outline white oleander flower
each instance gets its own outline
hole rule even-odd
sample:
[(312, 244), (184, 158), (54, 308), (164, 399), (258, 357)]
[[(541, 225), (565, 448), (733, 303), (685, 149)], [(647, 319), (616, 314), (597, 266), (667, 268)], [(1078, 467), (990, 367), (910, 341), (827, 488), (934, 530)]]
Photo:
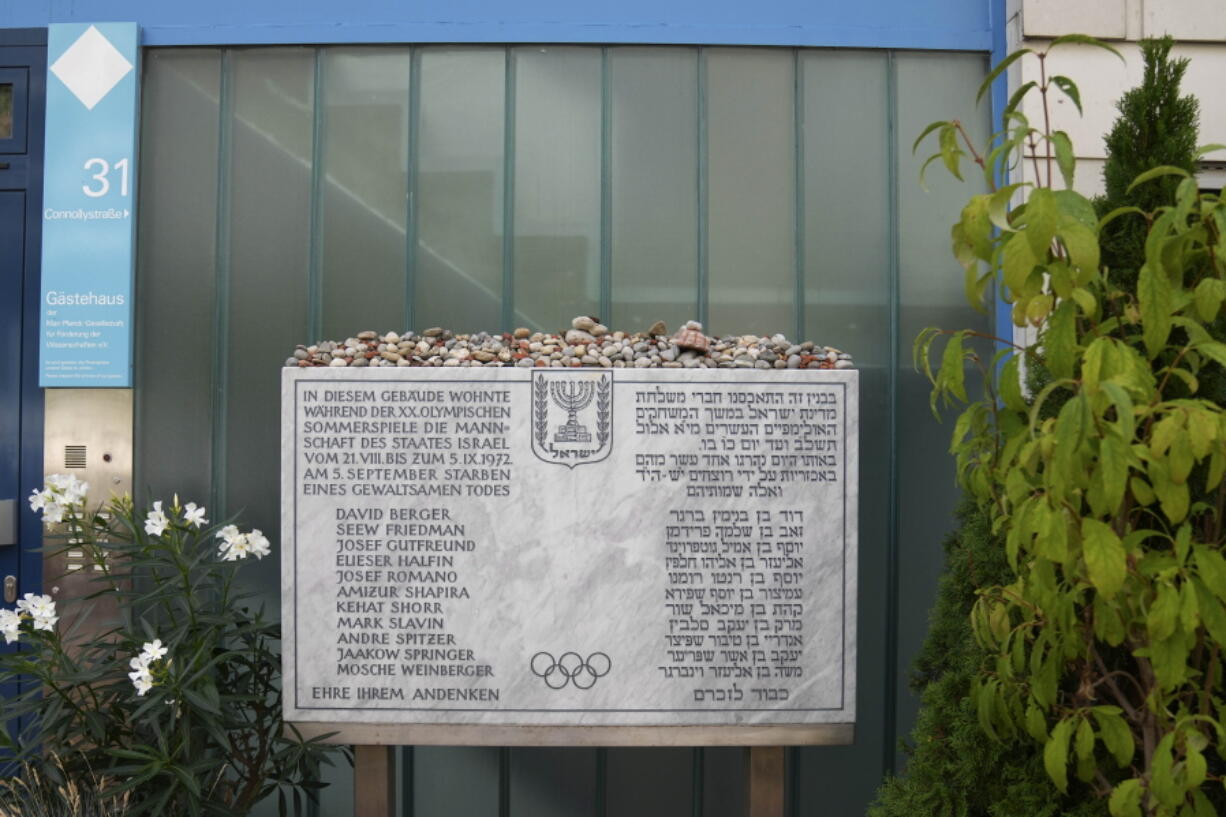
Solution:
[(257, 559), (261, 559), (271, 553), (271, 546), (269, 541), (262, 533), (259, 529), (253, 529), (247, 536), (250, 551)]
[(159, 638), (152, 641), (144, 643), (140, 653), (130, 659), (129, 666), (133, 670), (127, 674), (134, 686), (138, 696), (142, 696), (156, 684), (153, 675), (154, 668), (153, 664), (166, 656), (169, 649), (163, 645)]
[(44, 524), (55, 524), (63, 521), (67, 507), (61, 503), (51, 500), (46, 503), (43, 512), (43, 518)]
[(162, 509), (162, 503), (160, 500), (153, 503), (153, 510), (148, 513), (144, 525), (146, 533), (155, 536), (160, 536), (166, 529), (169, 525), (169, 520)]
[(31, 510), (43, 513), (43, 520), (46, 525), (60, 522), (75, 508), (84, 504), (88, 491), (88, 483), (82, 481), (73, 475), (52, 474), (46, 477), (43, 489), (34, 491), (29, 498)]
[(21, 618), (19, 614), (12, 610), (4, 609), (0, 609), (0, 632), (4, 636), (6, 645), (18, 640), (20, 633), (19, 629)]
[(198, 528), (207, 523), (208, 521), (205, 517), (206, 507), (199, 507), (193, 502), (189, 502), (184, 509), (184, 524), (193, 525)]
[(248, 533), (240, 533), (237, 527), (230, 524), (217, 533), (217, 538), (222, 539), (219, 549), (219, 557), (224, 561), (233, 561), (246, 558), (252, 554), (259, 560), (271, 553), (271, 546), (269, 541), (258, 528)]
[(154, 682), (148, 669), (138, 669), (128, 674), (136, 690), (138, 696), (142, 696), (152, 688)]
[(23, 598), (17, 602), (17, 611), (18, 615), (24, 612), (32, 619), (34, 629), (39, 630), (52, 631), (58, 619), (54, 602), (49, 595), (36, 595), (28, 592)]
[(149, 663), (163, 658), (168, 652), (168, 648), (163, 645), (159, 638), (151, 642), (146, 642), (143, 646), (140, 657), (145, 659)]

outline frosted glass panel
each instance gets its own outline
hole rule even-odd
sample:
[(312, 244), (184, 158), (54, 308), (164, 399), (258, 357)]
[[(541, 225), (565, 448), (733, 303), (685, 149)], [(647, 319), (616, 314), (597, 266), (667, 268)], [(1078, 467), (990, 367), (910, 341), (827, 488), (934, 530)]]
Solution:
[(516, 323), (552, 330), (570, 326), (570, 320), (578, 314), (599, 314), (601, 78), (600, 51), (592, 48), (530, 47), (515, 49), (516, 93), (514, 252)]
[(525, 748), (510, 749), (510, 817), (593, 817), (597, 814), (595, 806), (596, 749)]
[[(810, 52), (802, 56), (804, 120), (804, 213), (805, 333), (807, 338), (850, 351), (861, 365), (883, 366), (889, 359), (889, 334), (881, 330), (888, 318), (889, 277), (889, 157), (886, 55), (830, 52)], [(876, 400), (864, 400), (865, 407), (876, 404)]]
[(642, 330), (661, 319), (674, 328), (697, 315), (697, 52), (693, 49), (627, 48), (612, 50), (611, 65), (612, 321), (619, 329)]
[[(883, 643), (889, 627), (886, 600), (890, 591), (885, 568), (891, 560), (890, 459), (894, 440), (884, 431), (890, 427), (891, 335), (890, 196), (887, 55), (883, 53), (819, 51), (802, 52), (803, 95), (805, 338), (852, 352), (860, 373), (860, 428), (876, 430), (861, 435), (859, 540), (862, 546), (857, 626), (862, 645)], [(878, 784), (862, 771), (880, 762), (885, 719), (883, 699), (895, 692), (870, 683), (859, 690), (856, 746), (848, 748), (808, 747), (798, 750), (801, 814), (816, 810), (859, 815)], [(864, 648), (858, 658), (861, 678), (882, 678), (885, 652)], [(941, 540), (935, 534), (928, 539), (931, 547)], [(909, 610), (909, 615), (926, 620), (926, 616)]]
[(499, 328), (502, 298), (504, 79), (505, 53), (500, 49), (423, 48), (420, 61), (420, 123), (418, 127), (416, 202), (418, 210), (414, 318), (416, 330), (437, 325), (463, 331), (494, 330)]
[[(911, 145), (923, 128), (933, 120), (959, 119), (979, 146), (988, 134), (987, 98), (978, 108), (974, 104), (976, 90), (986, 70), (986, 59), (976, 55), (906, 54), (897, 56), (899, 259), (900, 336), (898, 476), (900, 530), (944, 531), (952, 527), (951, 511), (958, 497), (952, 464), (947, 453), (951, 421), (938, 425), (927, 408), (928, 384), (910, 365), (911, 341), (925, 326), (989, 328), (989, 320), (965, 304), (962, 271), (949, 250), (949, 230), (969, 196), (985, 191), (981, 176), (972, 169), (965, 174), (968, 183), (959, 183), (934, 164), (926, 176), (927, 192), (918, 183), (919, 166), (933, 149), (912, 154)], [(937, 540), (899, 546), (899, 575), (907, 577), (898, 590), (900, 611), (927, 609), (933, 599), (942, 561)], [(928, 627), (923, 617), (902, 615), (898, 621), (900, 677), (904, 677)], [(908, 729), (919, 703), (904, 686), (899, 692), (899, 729)], [(968, 379), (974, 380), (974, 371), (968, 367)]]
[[(228, 279), (229, 293), (228, 331), (221, 341), (228, 344), (228, 381), (226, 385), (227, 512), (242, 511), (245, 522), (268, 532), (278, 531), (279, 383), (277, 372), (294, 345), (305, 341), (311, 197), (314, 54), (310, 49), (279, 48), (232, 52), (233, 117), (228, 124), (230, 138)], [(275, 596), (279, 585), (277, 549), (273, 557), (249, 566), (243, 577)]]
[(792, 52), (782, 50), (710, 49), (707, 58), (709, 179), (709, 330), (715, 334), (794, 332), (795, 255), (794, 234), (795, 164)]
[(405, 328), (406, 206), (408, 158), (408, 107), (410, 60), (408, 48), (343, 48), (324, 51), (322, 73), (323, 154), (319, 179), (321, 202), (322, 336), (342, 339), (365, 329), (401, 331)]
[(210, 504), (211, 439), (205, 431), (212, 425), (212, 388), (211, 365), (214, 355), (215, 268), (219, 98), (222, 60), (215, 50), (153, 50), (147, 53), (142, 103), (143, 119), (140, 143), (140, 212), (138, 222), (137, 305), (138, 338), (154, 338), (156, 342), (139, 344), (136, 351), (137, 453), (135, 485), (152, 490), (155, 498), (177, 490), (186, 501)]

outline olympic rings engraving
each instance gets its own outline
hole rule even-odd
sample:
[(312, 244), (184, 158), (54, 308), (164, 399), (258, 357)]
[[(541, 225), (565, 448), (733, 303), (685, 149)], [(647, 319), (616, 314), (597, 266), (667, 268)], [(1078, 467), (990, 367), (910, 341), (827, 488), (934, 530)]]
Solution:
[(585, 659), (578, 653), (571, 651), (561, 654), (556, 660), (551, 653), (542, 651), (535, 654), (530, 661), (530, 668), (533, 674), (543, 679), (549, 688), (557, 690), (573, 683), (575, 687), (586, 690), (592, 687), (598, 679), (608, 674), (611, 668), (611, 660), (604, 652), (593, 652)]

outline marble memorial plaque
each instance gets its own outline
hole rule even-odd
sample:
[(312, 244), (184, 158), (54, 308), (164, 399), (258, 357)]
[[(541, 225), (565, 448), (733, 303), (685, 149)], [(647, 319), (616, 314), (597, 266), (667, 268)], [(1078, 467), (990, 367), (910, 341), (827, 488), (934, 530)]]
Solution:
[(844, 370), (389, 368), (378, 369), (284, 369), (282, 427), (284, 701), (286, 721), (332, 724), (577, 727), (851, 725), (855, 716), (858, 373)]

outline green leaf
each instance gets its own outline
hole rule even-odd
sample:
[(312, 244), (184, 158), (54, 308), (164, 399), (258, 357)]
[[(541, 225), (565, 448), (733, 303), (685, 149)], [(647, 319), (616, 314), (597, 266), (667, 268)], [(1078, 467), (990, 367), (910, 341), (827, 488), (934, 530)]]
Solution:
[(1079, 287), (1073, 289), (1071, 296), (1081, 310), (1083, 315), (1089, 318), (1095, 318), (1099, 315), (1098, 306), (1098, 301), (1089, 290)]
[(1155, 271), (1150, 264), (1144, 264), (1141, 269), (1138, 278), (1137, 290), (1143, 324), (1143, 338), (1150, 360), (1156, 358), (1164, 348), (1171, 329), (1171, 312), (1169, 283), (1165, 275)]
[(947, 343), (943, 352), (940, 373), (940, 384), (948, 391), (965, 403), (968, 399), (965, 385), (963, 333), (959, 332), (953, 335)]
[(1070, 44), (1079, 44), (1092, 46), (1106, 50), (1118, 57), (1124, 63), (1124, 57), (1119, 51), (1110, 45), (1096, 38), (1082, 34), (1074, 33), (1061, 36), (1053, 40), (1048, 47), (1048, 53), (1059, 45)]
[(1197, 158), (1201, 157), (1208, 153), (1226, 149), (1226, 145), (1218, 143), (1212, 143), (1197, 147), (1196, 154)]
[(1027, 706), (1025, 718), (1025, 726), (1028, 733), (1033, 739), (1040, 742), (1045, 741), (1048, 736), (1045, 716), (1042, 711), (1032, 703)]
[(1020, 86), (1014, 91), (1004, 109), (1006, 115), (1016, 109), (1020, 104), (1027, 93), (1032, 89), (1037, 86), (1037, 82), (1032, 80), (1025, 83)]
[(1128, 205), (1115, 208), (1100, 219), (1098, 225), (1100, 232), (1107, 224), (1124, 215), (1132, 213), (1144, 216), (1146, 212), (1137, 206)]
[(1015, 192), (1028, 184), (1014, 183), (1001, 188), (990, 196), (988, 214), (993, 225), (1003, 232), (1015, 232), (1016, 230), (1010, 219), (1010, 204)]
[(1099, 728), (1099, 737), (1120, 768), (1127, 768), (1131, 761), (1135, 751), (1135, 742), (1131, 731), (1127, 724), (1118, 711), (1113, 707), (1095, 707), (1092, 711)]
[(1035, 542), (1035, 553), (1060, 564), (1068, 560), (1068, 523), (1062, 509), (1053, 509), (1044, 501), (1035, 506), (1034, 512), (1038, 520), (1039, 535)]
[(1211, 802), (1205, 794), (1203, 790), (1198, 789), (1192, 792), (1193, 806), (1192, 817), (1220, 817)]
[(1218, 645), (1226, 645), (1226, 610), (1218, 599), (1205, 586), (1204, 582), (1193, 580), (1193, 584), (1196, 589), (1198, 604), (1201, 620), (1209, 634)]
[(1043, 337), (1043, 344), (1047, 354), (1047, 364), (1053, 376), (1060, 379), (1064, 379), (1073, 377), (1077, 349), (1076, 342), (1076, 305), (1071, 301), (1063, 301), (1050, 316)]
[(1126, 192), (1131, 192), (1140, 185), (1157, 178), (1172, 175), (1176, 175), (1187, 179), (1191, 175), (1185, 170), (1178, 167), (1167, 165), (1157, 166), (1138, 175), (1129, 186)]
[(1057, 131), (1052, 134), (1052, 141), (1055, 151), (1057, 164), (1066, 187), (1071, 189), (1074, 185), (1075, 163), (1075, 157), (1071, 141), (1067, 134), (1063, 131)]
[(965, 154), (958, 146), (957, 139), (958, 133), (953, 127), (940, 130), (939, 135), (940, 155), (948, 171), (959, 181), (963, 180), (959, 167), (959, 158)]
[(1005, 362), (1000, 370), (999, 391), (1005, 406), (1011, 410), (1019, 412), (1026, 412), (1028, 407), (1021, 391), (1020, 365), (1020, 355), (1014, 352)]
[[(1075, 83), (1067, 77), (1059, 75), (1051, 77), (1050, 81), (1058, 87), (1074, 104), (1080, 114), (1083, 114), (1079, 91)], [(1070, 180), (1067, 185), (1072, 186)]]
[(1069, 253), (1070, 263), (1081, 270), (1083, 274), (1078, 277), (1078, 283), (1085, 284), (1090, 280), (1090, 274), (1098, 270), (1100, 259), (1100, 248), (1097, 234), (1092, 230), (1079, 222), (1064, 225), (1059, 232), (1060, 239)]
[(913, 154), (917, 151), (920, 144), (928, 135), (940, 128), (951, 125), (948, 121), (936, 121), (927, 125), (915, 140), (912, 149)]
[(1109, 600), (1120, 590), (1126, 576), (1127, 566), (1126, 554), (1118, 536), (1111, 527), (1098, 520), (1087, 517), (1082, 519), (1081, 527), (1083, 543), (1083, 551), (1088, 573), (1092, 584)]
[(1093, 204), (1086, 198), (1074, 190), (1058, 190), (1053, 193), (1061, 219), (1062, 224), (1073, 222), (1079, 223), (1096, 232), (1099, 228), (1098, 216)]
[[(1188, 646), (1182, 634), (1178, 637), (1171, 637), (1152, 642), (1146, 651), (1150, 658), (1158, 684), (1165, 691), (1172, 690), (1184, 682), (1187, 675)], [(1136, 654), (1140, 655), (1142, 651), (1138, 650)]]
[(1176, 629), (1180, 605), (1178, 593), (1171, 585), (1158, 585), (1157, 594), (1146, 615), (1147, 628), (1150, 642), (1157, 642), (1170, 639)]
[(1195, 347), (1196, 350), (1220, 365), (1226, 366), (1226, 344), (1215, 342), (1198, 343)]
[(1196, 545), (1193, 550), (1195, 563), (1201, 579), (1207, 588), (1220, 600), (1226, 601), (1226, 560), (1218, 550), (1210, 548), (1204, 545)]
[(1202, 321), (1209, 322), (1216, 318), (1222, 303), (1226, 298), (1226, 282), (1216, 278), (1205, 278), (1197, 285), (1194, 296), (1197, 312)]
[(976, 104), (980, 101), (984, 95), (990, 88), (993, 82), (1011, 65), (1026, 54), (1033, 53), (1031, 49), (1025, 48), (1013, 52), (999, 62), (984, 79), (979, 88), (976, 97)]
[(1072, 730), (1072, 721), (1067, 719), (1059, 722), (1054, 729), (1044, 748), (1043, 757), (1045, 770), (1061, 792), (1067, 793), (1068, 784), (1067, 777), (1068, 745), (1070, 734)]
[(1152, 793), (1159, 803), (1173, 809), (1183, 800), (1183, 791), (1175, 782), (1173, 768), (1174, 764), (1173, 746), (1176, 735), (1172, 730), (1163, 735), (1156, 749), (1152, 760), (1150, 785)]
[(1100, 440), (1099, 461), (1099, 471), (1103, 492), (1104, 506), (1103, 513), (1112, 515), (1116, 513), (1122, 503), (1129, 472), (1129, 453), (1127, 443), (1113, 433), (1108, 433)]
[(1136, 778), (1131, 778), (1123, 781), (1114, 788), (1109, 799), (1108, 806), (1111, 817), (1142, 817), (1141, 806), (1142, 797), (1144, 792), (1140, 780)]
[(1074, 739), (1074, 748), (1076, 756), (1082, 760), (1092, 759), (1095, 743), (1094, 732), (1088, 719), (1082, 717), (1078, 722), (1075, 732)]
[(1169, 522), (1176, 524), (1182, 521), (1187, 514), (1190, 499), (1187, 483), (1177, 484), (1172, 481), (1165, 463), (1159, 460), (1149, 462), (1149, 481), (1159, 501), (1162, 510)]
[(1033, 256), (1040, 262), (1046, 259), (1059, 221), (1059, 215), (1052, 191), (1042, 188), (1034, 190), (1026, 204), (1025, 213), (1025, 234)]
[(1181, 485), (1185, 483), (1194, 463), (1189, 436), (1185, 434), (1179, 434), (1172, 441), (1168, 456), (1169, 474), (1171, 480), (1177, 485)]

